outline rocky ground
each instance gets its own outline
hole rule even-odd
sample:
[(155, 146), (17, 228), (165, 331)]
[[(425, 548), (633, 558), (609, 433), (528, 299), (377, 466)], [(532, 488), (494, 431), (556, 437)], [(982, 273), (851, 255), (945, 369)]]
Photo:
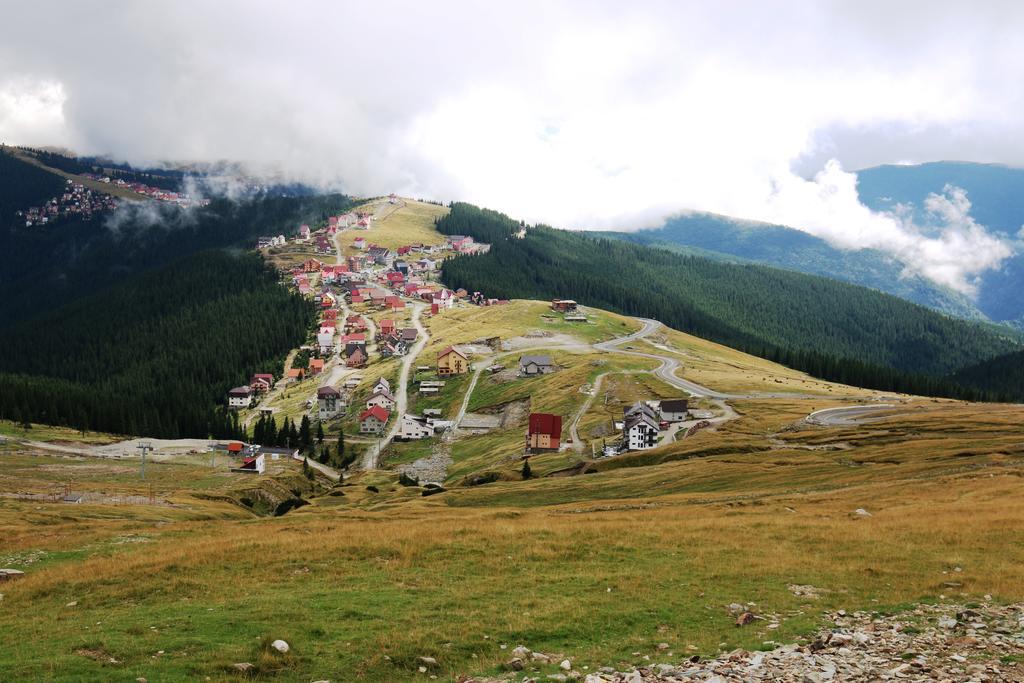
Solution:
[[(804, 645), (786, 645), (767, 651), (752, 652), (737, 650), (707, 661), (694, 657), (679, 662), (671, 660), (668, 643), (658, 647), (666, 653), (666, 663), (654, 663), (623, 672), (606, 667), (597, 671), (578, 671), (569, 660), (517, 647), (508, 665), (510, 673), (500, 680), (559, 681), (579, 680), (588, 683), (616, 683), (677, 682), (734, 683), (750, 681), (805, 683), (896, 681), (931, 681), (987, 683), (1024, 680), (1024, 604), (1004, 606), (986, 602), (976, 605), (921, 605), (913, 610), (886, 617), (866, 612), (846, 613), (842, 611), (827, 616), (833, 625), (821, 631), (813, 641)], [(560, 673), (542, 673), (542, 664), (559, 663)]]
[(407, 465), (400, 466), (399, 471), (421, 482), (443, 482), (447, 475), (447, 469), (452, 464), (451, 447), (447, 441), (441, 441), (434, 445), (429, 457), (419, 459)]

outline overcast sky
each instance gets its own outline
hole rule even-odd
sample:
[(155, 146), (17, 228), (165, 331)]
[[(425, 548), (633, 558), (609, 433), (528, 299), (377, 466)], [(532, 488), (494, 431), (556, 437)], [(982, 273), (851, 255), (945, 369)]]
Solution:
[(992, 237), (969, 219), (970, 200), (952, 189), (929, 207), (944, 229), (926, 232), (904, 218), (873, 213), (858, 203), (852, 169), (876, 164), (954, 159), (1023, 165), (1024, 2), (763, 2), (382, 2), (64, 2), (0, 0), (7, 29), (0, 44), (0, 139), (10, 143), (59, 145), (145, 164), (166, 160), (238, 160), (358, 194), (399, 193), (445, 200), (463, 199), (569, 229), (651, 226), (679, 211), (701, 210), (791, 225), (846, 247), (876, 247), (895, 254), (929, 277), (969, 293), (976, 274), (999, 265), (1016, 246)]

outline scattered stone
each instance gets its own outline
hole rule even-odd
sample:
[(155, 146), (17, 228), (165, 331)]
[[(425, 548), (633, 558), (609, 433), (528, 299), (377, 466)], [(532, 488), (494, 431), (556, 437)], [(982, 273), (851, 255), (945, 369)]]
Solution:
[(68, 603), (65, 605), (67, 608), (72, 608), (77, 606), (78, 602), (77, 601), (73, 601)]
[(518, 658), (513, 658), (505, 664), (505, 668), (511, 671), (522, 671), (524, 668), (524, 663), (522, 659)]
[(271, 643), (271, 647), (275, 650), (280, 653), (286, 653), (290, 650), (290, 646), (286, 641), (278, 639)]
[(16, 580), (24, 577), (24, 572), (20, 570), (7, 568), (9, 569), (0, 569), (0, 582)]
[(136, 681), (136, 683), (148, 683), (147, 679), (143, 677), (139, 677), (135, 679)]
[[(515, 658), (522, 659), (524, 660), (530, 658), (531, 650), (521, 645), (513, 649), (512, 653)], [(504, 646), (501, 647), (504, 649)]]
[(859, 508), (854, 511), (854, 514), (860, 517), (870, 517), (872, 516), (870, 512), (863, 508)]
[(572, 667), (571, 662), (567, 659), (565, 659), (560, 662), (559, 666), (562, 670), (567, 671), (571, 671)]
[(430, 667), (436, 667), (438, 664), (437, 660), (433, 657), (425, 656), (421, 656), (416, 660), (421, 664)]
[(233, 665), (233, 668), (242, 673), (248, 673), (254, 669), (254, 665), (247, 662), (237, 663)]
[[(829, 615), (835, 625), (822, 631), (805, 645), (764, 643), (775, 648), (770, 651), (750, 652), (739, 650), (721, 654), (715, 659), (705, 661), (693, 655), (677, 666), (666, 664), (645, 665), (630, 671), (616, 671), (605, 666), (583, 678), (583, 683), (745, 683), (749, 681), (797, 683), (873, 683), (877, 681), (970, 681), (974, 683), (1005, 681), (1024, 681), (1024, 604), (996, 605), (987, 602), (980, 607), (949, 604), (920, 605), (904, 613), (884, 616), (868, 611)], [(963, 635), (960, 625), (969, 626), (973, 634)]]
[(662, 642), (657, 645), (656, 649), (659, 651), (663, 651), (667, 650), (671, 647), (668, 643)]

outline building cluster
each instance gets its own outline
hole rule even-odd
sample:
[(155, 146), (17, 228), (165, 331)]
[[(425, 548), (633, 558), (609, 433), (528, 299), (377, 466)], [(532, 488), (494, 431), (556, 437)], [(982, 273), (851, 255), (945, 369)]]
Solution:
[(173, 191), (150, 186), (140, 182), (130, 182), (119, 178), (111, 179), (110, 177), (91, 173), (82, 173), (83, 177), (99, 182), (129, 190), (157, 201), (172, 203), (184, 207), (206, 206), (210, 203), (209, 199), (196, 197), (184, 192)]
[(94, 215), (117, 208), (118, 202), (114, 197), (100, 192), (95, 192), (78, 183), (68, 179), (62, 194), (49, 200), (41, 206), (33, 207), (16, 212), (16, 216), (24, 219), (26, 227), (46, 225), (62, 217), (80, 217), (89, 221)]

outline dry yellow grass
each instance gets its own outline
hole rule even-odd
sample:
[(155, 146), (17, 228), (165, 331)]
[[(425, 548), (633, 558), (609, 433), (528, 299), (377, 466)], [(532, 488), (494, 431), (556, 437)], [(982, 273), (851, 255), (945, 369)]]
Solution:
[(371, 242), (392, 249), (414, 243), (436, 245), (445, 243), (444, 237), (434, 229), (434, 220), (448, 212), (446, 207), (403, 198), (401, 205), (394, 206), (388, 205), (386, 200), (375, 200), (363, 206), (357, 207), (356, 211), (376, 211), (385, 217), (374, 220), (368, 230), (346, 230), (340, 233), (339, 240), (347, 256), (359, 252), (351, 246), (355, 237), (362, 237)]

